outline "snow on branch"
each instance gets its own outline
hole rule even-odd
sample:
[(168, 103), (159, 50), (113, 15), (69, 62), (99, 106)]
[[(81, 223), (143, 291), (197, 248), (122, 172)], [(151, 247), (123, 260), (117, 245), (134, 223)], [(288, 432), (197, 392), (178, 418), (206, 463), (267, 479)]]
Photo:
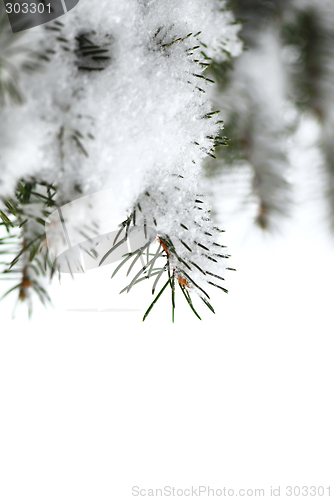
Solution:
[[(155, 180), (160, 179), (171, 208), (175, 202), (175, 174), (184, 176), (183, 201), (185, 207), (192, 206), (200, 189), (202, 161), (208, 155), (213, 155), (216, 137), (222, 126), (205, 93), (214, 82), (207, 75), (206, 70), (212, 58), (221, 61), (240, 54), (243, 46), (237, 35), (239, 28), (225, 2), (217, 0), (146, 0), (81, 0), (79, 5), (65, 16), (39, 29), (31, 51), (35, 53), (37, 40), (42, 68), (32, 74), (20, 73), (19, 78), (24, 100), (20, 106), (9, 105), (1, 107), (0, 136), (0, 204), (13, 195), (20, 179), (57, 187), (55, 200), (59, 206), (76, 198), (111, 187), (117, 199), (118, 210), (124, 218), (128, 217), (147, 188), (159, 189)], [(173, 216), (164, 215), (163, 224), (158, 231), (172, 238), (180, 235), (174, 223), (179, 216), (173, 208)], [(197, 241), (196, 256), (203, 251), (203, 230), (191, 229), (193, 241)], [(88, 206), (84, 221), (98, 227), (100, 215)], [(191, 208), (180, 217), (186, 226), (198, 221)], [(153, 216), (154, 208), (151, 204), (148, 208), (148, 216)], [(78, 225), (75, 214), (69, 224)], [(5, 42), (0, 35), (0, 53)], [(27, 35), (27, 50), (31, 41)], [(182, 236), (185, 244), (188, 236)]]

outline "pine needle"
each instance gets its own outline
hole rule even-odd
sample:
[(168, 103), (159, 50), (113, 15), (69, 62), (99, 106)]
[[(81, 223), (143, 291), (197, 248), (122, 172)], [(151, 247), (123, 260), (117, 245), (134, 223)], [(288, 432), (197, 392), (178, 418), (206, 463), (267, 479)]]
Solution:
[(198, 318), (199, 319), (201, 320), (201, 318), (195, 309), (193, 305), (190, 297), (189, 294), (186, 293), (186, 291), (183, 286), (179, 283), (179, 285), (184, 296), (187, 302), (191, 309)]
[(145, 321), (146, 318), (152, 309), (155, 304), (162, 294), (170, 282), (170, 279), (167, 280), (167, 281), (156, 297), (151, 304), (145, 313), (142, 321)]

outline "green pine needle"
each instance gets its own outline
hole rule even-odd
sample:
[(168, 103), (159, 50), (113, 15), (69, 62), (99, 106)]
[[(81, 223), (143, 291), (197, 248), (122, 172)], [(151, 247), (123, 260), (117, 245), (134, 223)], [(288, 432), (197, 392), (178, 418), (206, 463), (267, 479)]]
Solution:
[(167, 281), (156, 297), (151, 304), (145, 313), (142, 321), (145, 321), (146, 318), (152, 309), (155, 304), (158, 300), (164, 291), (167, 287), (170, 282), (170, 279), (167, 280)]
[(190, 296), (186, 291), (183, 286), (179, 283), (179, 285), (184, 296), (186, 300), (192, 311), (193, 311), (197, 318), (201, 320), (201, 318), (195, 309), (192, 303)]

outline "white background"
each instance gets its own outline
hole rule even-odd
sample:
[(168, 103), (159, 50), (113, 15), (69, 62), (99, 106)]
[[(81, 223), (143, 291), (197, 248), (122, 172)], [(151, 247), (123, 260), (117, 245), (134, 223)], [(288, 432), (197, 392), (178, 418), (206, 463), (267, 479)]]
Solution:
[[(126, 296), (117, 294), (124, 285), (124, 270), (113, 283), (110, 278), (113, 265), (74, 278), (63, 276), (61, 286), (55, 282), (53, 293), (55, 309), (36, 306), (33, 319), (29, 322), (23, 307), (15, 320), (11, 322), (12, 298), (1, 303), (0, 364), (0, 500), (83, 500), (132, 499), (131, 486), (147, 488), (206, 486), (214, 488), (266, 488), (268, 499), (270, 486), (280, 486), (283, 498), (285, 486), (331, 486), (333, 496), (333, 379), (333, 280), (334, 276), (333, 241), (323, 227), (321, 204), (309, 202), (295, 208), (293, 218), (280, 235), (266, 237), (255, 230), (249, 230), (249, 220), (233, 219), (226, 227), (225, 240), (233, 257), (231, 262), (238, 272), (230, 272), (226, 280), (229, 295), (212, 290), (212, 301), (216, 309), (215, 316), (197, 301), (202, 323), (194, 316), (181, 295), (177, 296), (176, 323), (172, 326), (169, 291), (156, 305), (144, 324), (141, 320), (150, 300), (149, 287), (138, 285)], [(109, 311), (80, 312), (68, 309), (109, 309)]]

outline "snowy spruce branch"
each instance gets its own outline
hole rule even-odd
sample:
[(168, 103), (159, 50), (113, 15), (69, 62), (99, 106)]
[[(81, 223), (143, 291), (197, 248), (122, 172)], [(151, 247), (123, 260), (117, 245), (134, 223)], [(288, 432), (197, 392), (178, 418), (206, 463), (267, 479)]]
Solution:
[(291, 150), (295, 135), (304, 118), (312, 119), (319, 124), (319, 139), (317, 145), (322, 161), (325, 176), (319, 170), (319, 177), (325, 177), (324, 189), (318, 194), (327, 200), (329, 225), (334, 230), (334, 107), (334, 60), (333, 56), (334, 36), (334, 2), (330, 0), (319, 1), (313, 0), (239, 0), (235, 4), (235, 15), (243, 21), (242, 35), (246, 50), (233, 64), (234, 71), (230, 71), (230, 61), (213, 62), (210, 71), (217, 83), (214, 90), (213, 101), (221, 111), (225, 121), (224, 134), (229, 137), (228, 146), (217, 155), (218, 162), (206, 162), (205, 169), (212, 186), (215, 178), (215, 191), (225, 217), (230, 217), (234, 207), (243, 212), (245, 206), (253, 212), (253, 221), (265, 231), (281, 227), (284, 218), (293, 214), (297, 195), (293, 185), (293, 161)]
[[(173, 310), (175, 305), (175, 284), (179, 285), (187, 302), (197, 316), (190, 294), (195, 291), (212, 311), (207, 284), (228, 291), (222, 285), (229, 255), (217, 239), (218, 231), (213, 224), (202, 187), (202, 162), (206, 156), (214, 156), (222, 124), (206, 95), (213, 82), (206, 70), (214, 59), (222, 63), (241, 53), (242, 43), (238, 37), (239, 26), (223, 1), (156, 0), (96, 1), (81, 0), (80, 5), (69, 14), (37, 30), (34, 37), (22, 34), (22, 47), (16, 55), (5, 48), (12, 40), (5, 21), (0, 33), (0, 114), (0, 215), (7, 234), (0, 242), (3, 247), (13, 238), (15, 257), (4, 264), (4, 275), (17, 272), (18, 281), (11, 290), (19, 292), (19, 299), (29, 301), (31, 311), (31, 292), (35, 291), (43, 302), (48, 298), (45, 281), (57, 270), (48, 261), (44, 222), (52, 210), (83, 196), (112, 187), (122, 217), (120, 237), (126, 238), (130, 227), (138, 225), (155, 227), (158, 237), (124, 259), (146, 255), (146, 263), (124, 291), (143, 279), (154, 278), (153, 291), (157, 291), (158, 282), (163, 273), (169, 277), (146, 313), (169, 285), (171, 289)], [(78, 232), (85, 230), (88, 239), (98, 232), (100, 214), (87, 204), (83, 213), (73, 215), (65, 224)], [(57, 239), (62, 228), (53, 227), (53, 236)], [(26, 72), (27, 60), (37, 63)], [(164, 263), (155, 269), (159, 258)], [(116, 240), (109, 253), (118, 245)]]

